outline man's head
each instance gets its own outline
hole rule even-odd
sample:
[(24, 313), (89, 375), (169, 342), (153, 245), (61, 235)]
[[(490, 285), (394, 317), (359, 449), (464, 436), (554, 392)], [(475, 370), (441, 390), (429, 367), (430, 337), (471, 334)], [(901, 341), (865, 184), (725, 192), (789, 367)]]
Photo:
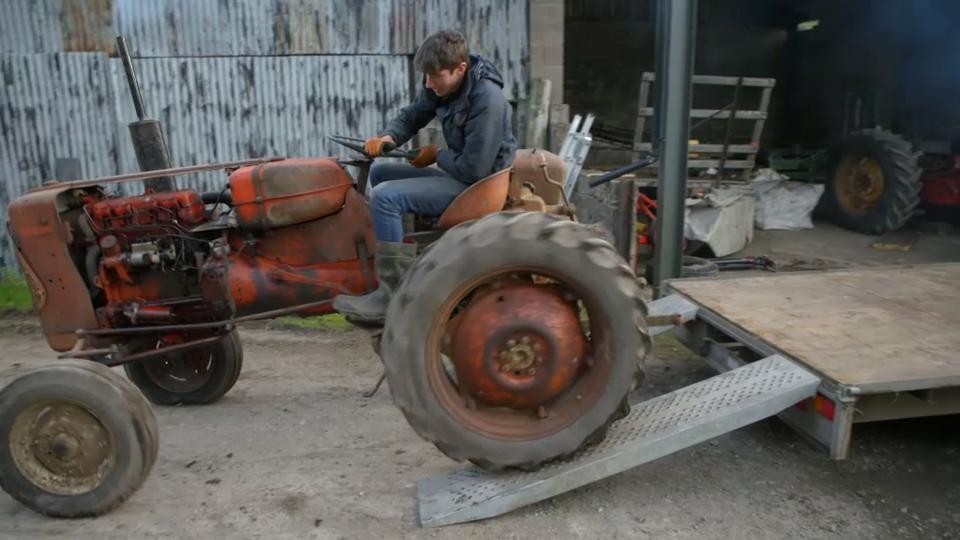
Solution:
[(430, 35), (421, 45), (416, 52), (414, 63), (417, 68), (426, 75), (426, 86), (440, 97), (448, 96), (454, 93), (459, 89), (468, 68), (469, 52), (464, 36), (458, 32), (450, 30), (443, 30)]

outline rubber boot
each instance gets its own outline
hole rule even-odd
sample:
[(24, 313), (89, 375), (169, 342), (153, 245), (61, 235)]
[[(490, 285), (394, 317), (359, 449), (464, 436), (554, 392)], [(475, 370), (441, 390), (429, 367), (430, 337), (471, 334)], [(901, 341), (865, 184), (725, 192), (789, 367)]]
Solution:
[(378, 283), (378, 289), (362, 296), (342, 295), (335, 297), (333, 305), (337, 312), (344, 314), (351, 321), (367, 324), (383, 324), (390, 299), (416, 258), (416, 244), (411, 244), (391, 242), (378, 242), (375, 257), (375, 266)]

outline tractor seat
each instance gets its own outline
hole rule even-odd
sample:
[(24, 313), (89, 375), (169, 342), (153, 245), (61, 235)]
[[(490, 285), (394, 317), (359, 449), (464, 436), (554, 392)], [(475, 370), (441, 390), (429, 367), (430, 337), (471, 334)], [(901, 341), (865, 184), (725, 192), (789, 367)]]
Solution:
[(477, 219), (491, 213), (499, 212), (505, 206), (509, 187), (509, 183), (512, 167), (494, 173), (474, 183), (456, 197), (437, 220), (434, 229), (445, 230), (467, 221)]

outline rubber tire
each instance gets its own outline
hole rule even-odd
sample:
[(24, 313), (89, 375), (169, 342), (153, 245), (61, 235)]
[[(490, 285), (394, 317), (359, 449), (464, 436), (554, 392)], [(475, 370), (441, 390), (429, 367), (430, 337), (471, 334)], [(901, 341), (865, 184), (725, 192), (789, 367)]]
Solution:
[[(911, 144), (896, 134), (880, 129), (853, 131), (832, 154), (832, 163), (823, 195), (823, 209), (842, 227), (865, 234), (876, 235), (900, 229), (915, 215), (921, 200), (920, 192), (922, 185), (920, 181), (921, 170), (917, 161), (920, 154), (914, 151)], [(873, 158), (879, 162), (884, 176), (884, 191), (875, 207), (864, 213), (852, 212), (844, 207), (837, 196), (835, 182), (837, 168), (844, 157), (853, 154)]]
[(242, 370), (243, 360), (243, 351), (238, 332), (234, 328), (226, 338), (211, 347), (211, 351), (214, 356), (213, 374), (204, 386), (194, 391), (183, 393), (172, 392), (159, 386), (150, 376), (142, 363), (125, 364), (124, 369), (127, 376), (143, 393), (149, 401), (157, 405), (171, 406), (176, 405), (203, 405), (217, 402), (234, 386)]
[[(94, 517), (104, 514), (119, 506), (143, 484), (156, 460), (158, 449), (158, 428), (153, 410), (142, 394), (127, 380), (103, 365), (85, 360), (64, 360), (28, 372), (9, 383), (0, 393), (0, 487), (13, 498), (36, 512), (53, 517), (66, 518)], [(68, 399), (90, 410), (110, 432), (116, 446), (117, 458), (115, 468), (100, 486), (84, 494), (68, 496), (49, 493), (26, 479), (14, 464), (10, 451), (9, 433), (15, 419), (20, 412), (38, 401), (51, 398)]]
[[(420, 257), (401, 284), (388, 309), (381, 353), (393, 399), (415, 431), (445, 454), (456, 460), (468, 460), (488, 470), (512, 468), (531, 470), (551, 461), (568, 457), (581, 448), (602, 441), (610, 424), (630, 412), (626, 396), (644, 379), (643, 364), (651, 345), (645, 322), (646, 307), (634, 274), (610, 243), (598, 237), (583, 225), (543, 213), (498, 213), (460, 225), (448, 231), (427, 253)], [(460, 425), (438, 402), (428, 382), (425, 355), (428, 336), (438, 310), (464, 282), (498, 269), (515, 265), (529, 265), (551, 269), (592, 293), (609, 321), (614, 351), (609, 384), (594, 408), (559, 432), (536, 440), (512, 441), (489, 437)]]

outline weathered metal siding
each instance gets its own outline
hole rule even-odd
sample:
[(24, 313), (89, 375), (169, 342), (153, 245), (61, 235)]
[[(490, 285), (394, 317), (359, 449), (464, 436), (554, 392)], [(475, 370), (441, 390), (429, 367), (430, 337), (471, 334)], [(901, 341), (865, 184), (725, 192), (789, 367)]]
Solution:
[(402, 54), (411, 52), (415, 45), (412, 39), (413, 19), (416, 3), (412, 0), (287, 0), (270, 2), (259, 0), (233, 0), (229, 2), (213, 0), (114, 0), (114, 17), (117, 30), (130, 37), (133, 56), (259, 55), (308, 54)]
[(114, 37), (118, 32), (127, 36), (133, 57), (238, 56), (322, 54), (413, 54), (420, 42), (431, 32), (444, 28), (455, 28), (465, 33), (472, 49), (490, 59), (506, 77), (506, 91), (510, 97), (525, 98), (528, 57), (528, 0), (131, 0), (3, 0), (8, 3), (0, 20), (0, 53), (37, 53), (83, 51), (114, 52)]
[[(116, 161), (114, 101), (109, 61), (105, 55), (97, 53), (0, 55), (0, 156), (0, 224), (6, 224), (8, 204), (27, 190), (53, 177), (56, 158), (74, 157), (81, 161), (84, 175), (96, 176), (117, 173)], [(13, 265), (12, 253), (4, 227), (0, 233), (0, 266)]]
[[(343, 148), (329, 142), (326, 137), (333, 134), (362, 135), (376, 132), (411, 99), (406, 75), (408, 60), (403, 56), (342, 56), (228, 57), (200, 58), (151, 58), (134, 60), (149, 115), (161, 120), (174, 165), (182, 165), (265, 156), (347, 155)], [(120, 60), (113, 60), (113, 77), (118, 95), (115, 130), (120, 133), (119, 162), (120, 170), (137, 170), (136, 158), (126, 136), (128, 122), (136, 119)], [(208, 175), (188, 184), (210, 190), (222, 187), (222, 175)]]

